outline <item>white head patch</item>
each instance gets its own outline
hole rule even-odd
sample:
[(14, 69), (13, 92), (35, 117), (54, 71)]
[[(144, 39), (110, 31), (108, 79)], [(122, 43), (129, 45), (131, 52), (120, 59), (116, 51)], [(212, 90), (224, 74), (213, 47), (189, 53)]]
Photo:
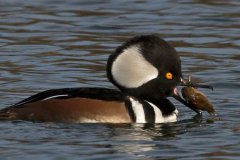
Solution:
[(146, 60), (140, 52), (139, 47), (135, 45), (131, 47), (124, 50), (123, 53), (119, 54), (118, 56), (113, 63), (112, 66), (111, 72), (114, 79), (117, 83), (124, 87), (131, 88), (136, 88), (151, 80), (158, 77), (158, 70), (150, 63)]

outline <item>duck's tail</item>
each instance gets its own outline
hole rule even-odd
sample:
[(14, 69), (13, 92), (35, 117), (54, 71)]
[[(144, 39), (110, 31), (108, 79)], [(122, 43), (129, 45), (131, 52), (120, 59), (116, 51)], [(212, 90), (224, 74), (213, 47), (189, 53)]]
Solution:
[(0, 109), (0, 120), (10, 120), (11, 118), (11, 109), (7, 108), (2, 108), (4, 109)]

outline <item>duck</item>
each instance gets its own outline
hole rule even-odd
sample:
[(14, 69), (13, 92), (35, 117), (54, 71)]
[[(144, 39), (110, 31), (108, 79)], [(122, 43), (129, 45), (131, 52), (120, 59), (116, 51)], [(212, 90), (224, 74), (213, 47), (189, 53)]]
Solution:
[(174, 104), (167, 97), (173, 97), (200, 115), (200, 111), (183, 99), (178, 93), (177, 86), (187, 85), (182, 75), (180, 57), (176, 50), (164, 40), (158, 36), (153, 34), (149, 35), (142, 35), (131, 38), (118, 47), (108, 58), (106, 68), (106, 74), (109, 80), (117, 89), (108, 88), (94, 87), (71, 88), (51, 89), (38, 93), (12, 105), (4, 108), (0, 110), (0, 120), (19, 120), (37, 122), (52, 122), (75, 123), (159, 123), (176, 122), (178, 118), (178, 111)]

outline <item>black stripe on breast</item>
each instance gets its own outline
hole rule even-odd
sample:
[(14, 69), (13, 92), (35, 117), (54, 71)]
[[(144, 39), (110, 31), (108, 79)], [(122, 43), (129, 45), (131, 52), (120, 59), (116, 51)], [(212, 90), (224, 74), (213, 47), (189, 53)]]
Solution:
[(150, 104), (145, 101), (140, 101), (140, 103), (142, 103), (144, 111), (145, 117), (146, 122), (149, 123), (155, 123), (155, 113), (154, 109)]
[(130, 100), (131, 99), (126, 98), (125, 101), (125, 105), (126, 107), (132, 122), (136, 122), (136, 117), (132, 108), (132, 104)]
[(157, 106), (158, 106), (162, 113), (163, 117), (166, 117), (170, 115), (174, 112), (176, 108), (173, 103), (169, 100), (165, 98), (163, 99), (161, 99), (156, 102), (153, 103)]

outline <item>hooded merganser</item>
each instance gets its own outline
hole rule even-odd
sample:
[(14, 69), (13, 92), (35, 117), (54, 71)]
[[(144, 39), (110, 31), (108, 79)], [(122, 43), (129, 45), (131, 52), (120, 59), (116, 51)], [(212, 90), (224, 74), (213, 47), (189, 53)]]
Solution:
[(160, 123), (177, 121), (178, 110), (175, 107), (166, 97), (172, 96), (198, 113), (201, 113), (189, 104), (179, 96), (176, 86), (180, 84), (185, 84), (182, 77), (180, 57), (173, 47), (171, 47), (168, 43), (157, 36), (153, 35), (136, 36), (117, 48), (114, 53), (110, 55), (107, 64), (107, 77), (119, 90), (103, 88), (72, 88), (54, 89), (45, 91), (32, 96), (9, 107), (0, 110), (0, 119), (11, 120), (22, 120), (42, 122), (58, 122), (89, 123), (93, 122), (112, 123), (129, 123), (133, 122), (140, 123)]

